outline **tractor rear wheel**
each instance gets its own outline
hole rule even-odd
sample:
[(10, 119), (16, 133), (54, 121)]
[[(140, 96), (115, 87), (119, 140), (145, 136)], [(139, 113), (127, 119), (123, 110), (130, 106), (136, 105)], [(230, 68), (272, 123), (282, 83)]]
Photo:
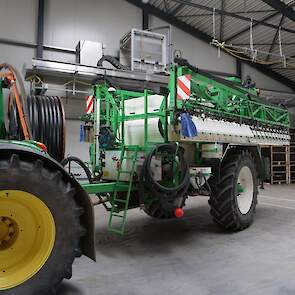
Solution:
[(61, 173), (46, 168), (42, 160), (29, 161), (22, 158), (14, 153), (9, 159), (0, 159), (0, 281), (0, 293), (4, 295), (23, 295), (54, 294), (56, 286), (65, 278), (70, 280), (72, 272), (72, 263), (79, 254), (79, 238), (86, 232), (80, 223), (80, 215), (84, 212), (76, 204), (74, 199), (75, 191), (69, 182), (64, 180)]
[(253, 221), (257, 200), (258, 189), (257, 188), (258, 182), (256, 169), (253, 158), (249, 152), (245, 151), (239, 154), (233, 154), (226, 159), (221, 168), (220, 179), (216, 186), (213, 188), (213, 192), (209, 200), (209, 204), (211, 208), (210, 212), (215, 222), (221, 227), (227, 230), (237, 231), (242, 230), (250, 226)]

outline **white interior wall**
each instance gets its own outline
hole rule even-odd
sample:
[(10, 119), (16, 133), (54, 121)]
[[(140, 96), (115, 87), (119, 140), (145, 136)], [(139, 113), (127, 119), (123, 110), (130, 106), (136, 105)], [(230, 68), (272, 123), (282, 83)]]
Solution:
[[(47, 45), (74, 49), (79, 40), (103, 41), (106, 48), (105, 54), (118, 55), (120, 38), (133, 27), (140, 28), (142, 23), (142, 11), (123, 0), (48, 0), (45, 15), (45, 30), (44, 43)], [(38, 0), (0, 0), (0, 37), (20, 41), (36, 43), (37, 5)], [(197, 66), (205, 69), (235, 73), (236, 69), (235, 59), (223, 53), (218, 57), (217, 50), (205, 43), (178, 29), (173, 26), (173, 41), (174, 49), (180, 49), (184, 57)], [(0, 45), (0, 62), (4, 61), (14, 65), (22, 72), (26, 65), (30, 65), (35, 53), (34, 49), (12, 46)], [(264, 88), (285, 91), (291, 90), (287, 87), (260, 73), (247, 65), (243, 65), (243, 76), (250, 74), (260, 88)], [(86, 150), (77, 144), (79, 140), (79, 123), (69, 120), (67, 124), (68, 132), (68, 150), (72, 153), (78, 153), (85, 156)], [(76, 100), (65, 100), (65, 107), (68, 118), (78, 118), (84, 111), (84, 102)], [(74, 55), (44, 51), (44, 58), (61, 60), (70, 62), (75, 60)], [(166, 23), (156, 17), (150, 16), (150, 27), (160, 26)]]
[(264, 89), (277, 91), (288, 92), (292, 92), (292, 90), (288, 87), (277, 81), (263, 74), (262, 73), (246, 64), (242, 64), (242, 77), (244, 78), (248, 75), (250, 75), (252, 79), (256, 82), (256, 86), (261, 89)]
[(36, 35), (37, 13), (37, 0), (0, 0), (0, 34), (1, 38), (6, 38), (21, 41), (30, 42), (34, 42)]
[[(78, 0), (49, 0), (45, 20), (45, 36), (44, 43), (59, 47), (75, 48), (79, 40), (102, 41), (105, 48), (105, 54), (118, 55), (119, 46), (119, 42), (123, 35), (128, 32), (131, 28), (135, 27), (140, 28), (142, 23), (140, 10), (134, 6), (122, 0), (86, 0), (82, 1)], [(55, 58), (55, 53), (51, 52), (45, 55), (49, 58)]]
[(90, 144), (88, 143), (80, 142), (80, 127), (82, 123), (81, 122), (77, 120), (73, 120), (69, 119), (70, 120), (66, 120), (66, 150), (65, 152), (66, 156), (78, 156), (81, 160), (85, 161), (89, 161), (89, 148)]
[[(0, 0), (0, 38), (15, 40), (21, 42), (36, 43), (37, 14), (37, 0)], [(31, 65), (31, 60), (35, 53), (35, 49), (0, 44), (0, 62), (6, 62), (11, 64), (22, 73), (24, 69), (25, 65)]]

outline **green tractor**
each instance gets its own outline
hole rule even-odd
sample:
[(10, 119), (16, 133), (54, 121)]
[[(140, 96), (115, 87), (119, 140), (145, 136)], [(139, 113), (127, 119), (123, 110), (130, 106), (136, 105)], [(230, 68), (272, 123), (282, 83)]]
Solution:
[[(54, 101), (46, 97), (37, 97), (31, 98), (31, 107), (39, 107), (41, 112), (35, 112), (36, 125), (31, 125), (28, 117), (26, 97), (20, 80), (16, 71), (10, 66), (2, 63), (0, 81), (0, 245), (0, 294), (19, 295), (52, 294), (63, 278), (70, 279), (72, 275), (72, 264), (75, 258), (85, 254), (95, 261), (93, 213), (93, 207), (88, 195), (74, 178), (68, 174), (58, 162), (61, 158), (63, 153), (62, 132), (62, 105), (59, 100)], [(54, 139), (54, 146), (58, 153), (48, 154), (44, 144), (35, 140), (42, 137), (45, 143), (49, 137)], [(5, 114), (7, 109), (6, 104), (9, 108), (9, 127), (5, 128)], [(5, 87), (9, 92), (9, 102), (4, 104), (4, 95)], [(49, 118), (53, 120), (44, 123), (50, 128), (39, 128), (42, 121)]]

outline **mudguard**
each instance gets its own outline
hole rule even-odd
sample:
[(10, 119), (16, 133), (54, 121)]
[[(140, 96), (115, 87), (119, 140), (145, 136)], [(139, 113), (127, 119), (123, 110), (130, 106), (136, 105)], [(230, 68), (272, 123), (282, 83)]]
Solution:
[(258, 177), (262, 180), (264, 180), (265, 176), (265, 169), (263, 160), (261, 154), (261, 150), (260, 146), (253, 144), (254, 145), (248, 144), (229, 144), (226, 149), (224, 153), (222, 161), (228, 156), (232, 153), (235, 153), (240, 152), (244, 150), (248, 150), (252, 155), (255, 161), (255, 164), (257, 168)]
[(46, 168), (52, 171), (60, 171), (65, 179), (71, 183), (77, 192), (74, 197), (77, 204), (84, 208), (84, 213), (81, 217), (81, 222), (83, 226), (87, 229), (86, 235), (82, 237), (80, 242), (82, 253), (91, 259), (96, 261), (95, 240), (94, 208), (89, 195), (85, 192), (76, 179), (69, 175), (59, 163), (52, 158), (46, 153), (42, 151), (32, 147), (28, 145), (23, 145), (21, 141), (18, 145), (17, 142), (1, 141), (0, 144), (0, 158), (9, 157), (13, 153), (20, 155), (24, 159), (30, 160), (41, 159), (45, 164)]

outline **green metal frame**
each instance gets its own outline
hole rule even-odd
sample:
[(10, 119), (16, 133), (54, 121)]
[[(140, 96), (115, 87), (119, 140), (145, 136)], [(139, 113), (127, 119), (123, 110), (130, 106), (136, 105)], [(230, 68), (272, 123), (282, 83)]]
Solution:
[[(179, 114), (184, 111), (199, 115), (224, 119), (257, 126), (285, 129), (289, 127), (289, 116), (287, 110), (274, 106), (266, 104), (260, 101), (255, 88), (249, 89), (242, 87), (238, 80), (234, 79), (223, 80), (198, 71), (194, 71), (188, 67), (171, 65), (169, 83), (167, 87), (169, 96), (162, 96), (160, 109), (152, 112), (148, 112), (148, 99), (153, 93), (146, 89), (142, 92), (123, 90), (109, 90), (105, 82), (94, 87), (94, 91), (96, 110), (90, 115), (84, 116), (83, 120), (96, 126), (97, 120), (99, 120), (99, 126), (107, 126), (112, 130), (116, 138), (114, 145), (110, 149), (121, 151), (120, 164), (116, 181), (100, 181), (81, 185), (90, 194), (110, 194), (110, 205), (109, 230), (118, 234), (123, 234), (124, 230), (131, 192), (138, 189), (133, 180), (137, 158), (137, 152), (142, 151), (147, 153), (158, 144), (169, 142), (169, 129), (178, 125)], [(139, 119), (144, 121), (143, 135), (144, 139), (142, 146), (127, 146), (125, 140), (125, 122)], [(185, 101), (177, 99), (177, 78), (184, 75), (191, 75), (191, 97)], [(97, 134), (90, 148), (90, 158), (94, 175), (101, 170), (102, 165), (99, 153), (108, 150), (97, 147)], [(155, 142), (150, 139), (149, 118), (160, 118), (163, 128), (163, 142)], [(143, 97), (143, 112), (139, 114), (125, 114), (125, 101), (135, 99)], [(122, 161), (132, 158), (131, 171), (123, 171), (121, 167)], [(200, 143), (196, 141), (196, 163), (200, 164), (202, 160), (198, 152)], [(129, 181), (121, 181), (120, 176), (123, 172), (130, 175)], [(113, 224), (114, 217), (119, 219), (119, 223)], [(126, 154), (127, 150), (133, 152), (132, 156)], [(122, 199), (120, 192), (125, 192)], [(177, 177), (172, 180), (177, 182)], [(99, 110), (99, 114), (95, 111)]]
[[(96, 104), (99, 104), (100, 114), (100, 126), (107, 126), (111, 128), (116, 136), (118, 135), (114, 148), (122, 151), (126, 147), (125, 140), (125, 122), (140, 119), (144, 120), (144, 142), (143, 146), (128, 146), (129, 150), (133, 148), (135, 150), (149, 151), (154, 145), (168, 141), (168, 127), (167, 118), (168, 114), (167, 109), (167, 97), (163, 96), (162, 104), (160, 110), (152, 112), (148, 112), (148, 96), (154, 94), (146, 89), (142, 92), (139, 92), (123, 90), (117, 90), (114, 92), (109, 92), (106, 84), (95, 85), (94, 93)], [(148, 120), (151, 118), (159, 118), (163, 123), (164, 132), (165, 136), (162, 142), (154, 142), (150, 139), (149, 132), (149, 127)], [(139, 98), (144, 97), (143, 113), (139, 114), (133, 114), (125, 115), (125, 101), (133, 99)], [(100, 163), (96, 163), (96, 159), (95, 152), (96, 148), (94, 143), (90, 148), (90, 155), (93, 172), (96, 172), (100, 170)], [(85, 116), (81, 119), (87, 122), (91, 122), (95, 125), (97, 115), (96, 111), (89, 116)]]
[[(136, 120), (140, 119), (144, 120), (144, 142), (143, 146), (127, 146), (131, 150), (139, 150), (147, 152), (161, 142), (151, 142), (149, 134), (148, 119), (158, 117), (163, 124), (164, 132), (164, 137), (163, 142), (168, 142), (168, 121), (171, 126), (178, 124), (178, 113), (184, 110), (190, 111), (199, 112), (208, 116), (214, 116), (218, 118), (226, 118), (230, 120), (237, 120), (241, 123), (250, 123), (262, 126), (280, 128), (290, 128), (289, 115), (287, 110), (261, 102), (256, 94), (256, 88), (247, 89), (238, 84), (239, 81), (229, 79), (227, 80), (218, 79), (205, 73), (191, 70), (189, 67), (171, 65), (170, 70), (170, 79), (167, 88), (169, 92), (170, 100), (164, 95), (160, 110), (150, 113), (148, 111), (148, 96), (154, 94), (148, 90), (139, 92), (124, 90), (108, 91), (108, 87), (106, 83), (95, 85), (94, 92), (96, 103), (100, 105), (100, 125), (109, 126), (118, 137), (116, 141), (115, 146), (111, 149), (119, 149), (122, 154), (126, 147), (125, 142), (124, 125), (126, 121)], [(177, 99), (177, 78), (184, 75), (191, 75), (191, 95), (190, 99), (185, 101)], [(143, 114), (125, 115), (125, 101), (138, 98), (144, 97)], [(114, 192), (115, 182), (108, 183), (102, 182), (90, 184), (83, 184), (83, 186), (88, 193), (97, 193)], [(95, 142), (90, 148), (90, 155), (93, 172), (98, 172), (101, 167), (101, 163), (96, 163), (95, 146)], [(95, 113), (84, 117), (83, 120), (95, 124), (97, 114)], [(128, 184), (120, 182), (117, 187), (122, 191), (128, 191)], [(197, 154), (198, 162), (201, 162)]]
[[(122, 148), (125, 144), (124, 137), (124, 122), (129, 121), (143, 119), (144, 121), (144, 144), (141, 149), (145, 150), (150, 148), (151, 144), (156, 144), (149, 141), (148, 119), (153, 118), (162, 118), (165, 122), (166, 116), (166, 111), (167, 100), (163, 95), (163, 108), (158, 111), (152, 112), (148, 112), (148, 95), (154, 94), (147, 90), (143, 92), (139, 92), (123, 90), (118, 90), (113, 93), (108, 92), (108, 87), (104, 84), (96, 87), (95, 95), (97, 103), (101, 104), (101, 125), (105, 125), (110, 127), (116, 132), (120, 127), (120, 140), (119, 142)], [(138, 98), (140, 97), (144, 97), (143, 114), (125, 115), (125, 101), (132, 99)], [(167, 131), (167, 126), (164, 127), (165, 131)], [(104, 102), (105, 106), (103, 108), (102, 105)]]
[[(195, 72), (187, 67), (177, 67), (173, 65), (170, 72), (171, 76), (170, 83), (170, 106), (174, 111), (184, 109), (193, 110), (206, 115), (233, 120), (239, 121), (240, 123), (252, 121), (252, 124), (256, 123), (270, 127), (280, 127), (289, 128), (290, 124), (288, 110), (261, 102), (260, 98), (256, 94), (256, 88), (247, 89), (242, 86), (230, 81), (221, 79), (217, 79), (213, 76), (203, 73)], [(190, 74), (191, 78), (191, 96), (189, 100), (183, 101), (177, 99), (176, 89), (177, 77)], [(172, 124), (175, 116), (171, 116)]]

